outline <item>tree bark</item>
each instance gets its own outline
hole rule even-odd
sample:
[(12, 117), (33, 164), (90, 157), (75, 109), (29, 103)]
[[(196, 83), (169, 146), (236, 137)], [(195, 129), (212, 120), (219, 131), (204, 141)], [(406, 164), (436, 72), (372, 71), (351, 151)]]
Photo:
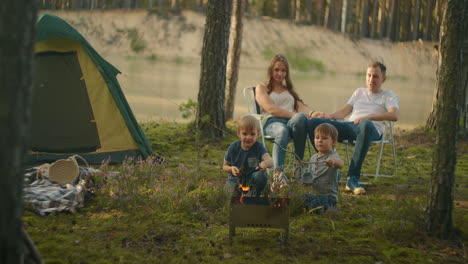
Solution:
[(3, 0), (0, 6), (0, 62), (0, 101), (0, 170), (2, 174), (0, 188), (0, 263), (20, 263), (24, 262), (25, 246), (22, 240), (22, 225), (21, 218), (23, 210), (22, 194), (23, 180), (23, 161), (24, 153), (30, 139), (31, 99), (32, 89), (33, 53), (35, 38), (35, 29), (37, 13), (37, 1), (23, 0)]
[(225, 126), (224, 104), (226, 79), (226, 62), (228, 50), (229, 33), (231, 18), (232, 4), (232, 0), (208, 0), (204, 38), (203, 43), (201, 61), (201, 68), (200, 87), (198, 97), (199, 106), (196, 121), (196, 126), (205, 138), (217, 139), (224, 136)]
[[(462, 49), (462, 71), (461, 69), (462, 77), (462, 88), (464, 92), (464, 99), (462, 103), (462, 109), (463, 125), (462, 130), (465, 137), (468, 137), (468, 36), (463, 35), (464, 39)], [(464, 2), (464, 16), (463, 32), (468, 32), (468, 1), (466, 0)]]
[(347, 30), (346, 29), (347, 22), (348, 2), (347, 0), (343, 0), (341, 14), (341, 25), (340, 30), (342, 33), (346, 33)]
[(226, 85), (225, 112), (225, 116), (226, 120), (232, 120), (234, 111), (235, 102), (235, 98), (237, 87), (241, 50), (242, 45), (243, 23), (242, 19), (245, 5), (245, 0), (233, 0), (233, 5), (230, 34), (230, 41), (227, 64)]
[(294, 5), (294, 20), (298, 22), (302, 21), (301, 20), (301, 1), (299, 0), (293, 0), (295, 4)]
[(387, 16), (387, 1), (385, 0), (378, 0), (381, 1), (380, 10), (379, 12), (380, 22), (379, 36), (382, 40), (387, 34), (386, 34)]
[(341, 23), (341, 18), (342, 0), (334, 0), (332, 6), (333, 10), (332, 14), (333, 18), (333, 27), (332, 29), (336, 31), (340, 31)]
[(369, 36), (369, 32), (368, 27), (369, 29), (369, 0), (363, 0), (362, 12), (361, 17), (361, 24), (360, 35), (363, 39), (364, 38)]
[(378, 0), (374, 0), (373, 3), (372, 19), (372, 23), (370, 33), (370, 37), (373, 38), (377, 38), (378, 27), (379, 23), (378, 16), (379, 6), (379, 2)]
[(413, 40), (418, 40), (419, 36), (419, 30), (420, 18), (421, 0), (416, 0), (415, 6), (415, 10), (413, 20), (412, 39)]
[(405, 6), (401, 9), (400, 14), (402, 26), (401, 27), (401, 40), (403, 41), (407, 41), (411, 39), (411, 21), (412, 11), (411, 13), (412, 7), (412, 2), (410, 1), (403, 1), (403, 3), (401, 3)]
[(442, 2), (446, 0), (438, 0), (436, 1), (437, 5), (436, 12), (434, 21), (435, 25), (435, 29), (433, 34), (431, 36), (431, 40), (438, 39), (439, 39), (440, 29), (443, 13), (443, 8), (440, 7), (444, 5), (444, 2)]
[(396, 40), (396, 36), (397, 32), (396, 27), (397, 21), (396, 23), (397, 18), (398, 0), (390, 0), (389, 17), (388, 25), (387, 30), (387, 37), (392, 40)]
[(360, 34), (360, 29), (361, 29), (359, 21), (359, 15), (361, 14), (362, 0), (356, 0), (355, 5), (355, 11), (354, 18), (355, 16), (354, 25), (353, 31), (355, 36), (359, 36)]
[(179, 9), (179, 1), (177, 0), (172, 0), (171, 3), (171, 8), (174, 9)]
[(321, 0), (320, 5), (320, 12), (318, 18), (318, 23), (319, 25), (324, 26), (325, 24), (326, 11), (327, 1), (325, 0)]
[(425, 11), (424, 20), (424, 32), (423, 36), (424, 40), (429, 40), (431, 39), (432, 27), (432, 23), (434, 10), (435, 0), (427, 0)]
[(436, 143), (434, 149), (432, 170), (429, 195), (425, 215), (426, 230), (430, 234), (442, 238), (449, 238), (452, 233), (453, 225), (452, 213), (453, 211), (453, 190), (455, 178), (455, 171), (457, 147), (457, 134), (459, 125), (461, 89), (461, 47), (463, 39), (462, 25), (463, 17), (463, 0), (447, 0), (441, 30), (441, 36), (439, 44), (440, 50), (440, 54), (438, 63), (439, 69), (437, 77), (437, 86), (439, 90), (439, 99), (437, 103), (436, 136)]

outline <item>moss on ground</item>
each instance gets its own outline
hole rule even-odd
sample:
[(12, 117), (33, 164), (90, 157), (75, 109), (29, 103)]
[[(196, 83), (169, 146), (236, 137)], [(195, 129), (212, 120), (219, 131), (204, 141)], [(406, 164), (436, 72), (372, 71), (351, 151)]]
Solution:
[[(454, 224), (458, 233), (450, 240), (446, 241), (427, 236), (423, 229), (423, 218), (431, 168), (433, 135), (427, 135), (419, 130), (401, 132), (397, 137), (398, 151), (398, 173), (392, 178), (369, 179), (368, 194), (364, 196), (356, 196), (340, 191), (339, 211), (317, 215), (306, 211), (299, 205), (299, 196), (307, 190), (303, 187), (293, 184), (291, 195), (290, 241), (286, 246), (281, 242), (282, 230), (270, 229), (238, 228), (233, 243), (229, 244), (228, 215), (228, 194), (224, 191), (225, 174), (221, 169), (224, 153), (230, 142), (236, 140), (235, 131), (231, 126), (225, 139), (220, 142), (208, 143), (197, 137), (185, 123), (142, 123), (145, 133), (152, 143), (153, 149), (168, 161), (164, 164), (159, 164), (150, 159), (145, 161), (128, 161), (119, 166), (101, 166), (102, 171), (118, 171), (119, 175), (99, 174), (94, 177), (94, 194), (87, 195), (84, 208), (73, 214), (53, 214), (43, 217), (26, 210), (23, 217), (25, 227), (36, 244), (45, 263), (246, 263), (250, 262), (267, 263), (466, 263), (466, 246), (468, 227), (468, 142), (460, 141), (456, 176)], [(366, 169), (375, 166), (376, 149), (371, 149), (365, 165)], [(343, 158), (344, 150), (339, 145), (337, 149)]]

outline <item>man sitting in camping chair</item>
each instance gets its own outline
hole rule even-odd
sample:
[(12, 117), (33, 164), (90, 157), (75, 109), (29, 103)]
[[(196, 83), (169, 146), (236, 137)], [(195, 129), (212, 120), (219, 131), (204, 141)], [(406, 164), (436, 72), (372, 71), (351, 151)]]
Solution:
[[(397, 121), (399, 112), (399, 100), (397, 95), (391, 91), (381, 89), (381, 86), (386, 80), (386, 66), (378, 61), (368, 65), (366, 79), (367, 88), (357, 88), (345, 106), (331, 114), (319, 113), (319, 118), (313, 118), (308, 121), (308, 130), (312, 143), (315, 136), (313, 132), (318, 125), (322, 123), (330, 123), (336, 127), (339, 133), (338, 141), (346, 140), (351, 141), (355, 140), (355, 146), (352, 158), (349, 166), (346, 190), (352, 191), (355, 194), (365, 194), (365, 189), (360, 186), (359, 181), (362, 165), (372, 141), (380, 140), (385, 125), (380, 121)], [(337, 119), (342, 119), (349, 115), (351, 114), (346, 122), (333, 121)]]

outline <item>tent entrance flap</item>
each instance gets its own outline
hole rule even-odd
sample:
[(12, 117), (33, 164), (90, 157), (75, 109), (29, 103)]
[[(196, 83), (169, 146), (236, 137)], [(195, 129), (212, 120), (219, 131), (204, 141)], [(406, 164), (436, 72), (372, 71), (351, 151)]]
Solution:
[(100, 146), (99, 138), (95, 120), (88, 95), (86, 86), (76, 52), (43, 52), (41, 53), (36, 53), (36, 73), (34, 83), (32, 113), (32, 150), (35, 151), (56, 153), (73, 152), (85, 152), (96, 151)]

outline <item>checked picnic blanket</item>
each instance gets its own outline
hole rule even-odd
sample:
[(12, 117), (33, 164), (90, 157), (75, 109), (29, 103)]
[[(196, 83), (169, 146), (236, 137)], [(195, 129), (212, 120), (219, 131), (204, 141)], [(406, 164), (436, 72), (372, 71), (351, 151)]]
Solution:
[(86, 191), (86, 182), (89, 176), (100, 171), (92, 168), (80, 168), (79, 178), (74, 183), (63, 185), (58, 184), (46, 179), (36, 179), (37, 167), (26, 170), (25, 179), (25, 186), (23, 190), (23, 198), (27, 206), (30, 206), (32, 210), (41, 215), (45, 215), (54, 212), (65, 212), (63, 211), (75, 212), (77, 208), (80, 208), (84, 206), (84, 199)]

